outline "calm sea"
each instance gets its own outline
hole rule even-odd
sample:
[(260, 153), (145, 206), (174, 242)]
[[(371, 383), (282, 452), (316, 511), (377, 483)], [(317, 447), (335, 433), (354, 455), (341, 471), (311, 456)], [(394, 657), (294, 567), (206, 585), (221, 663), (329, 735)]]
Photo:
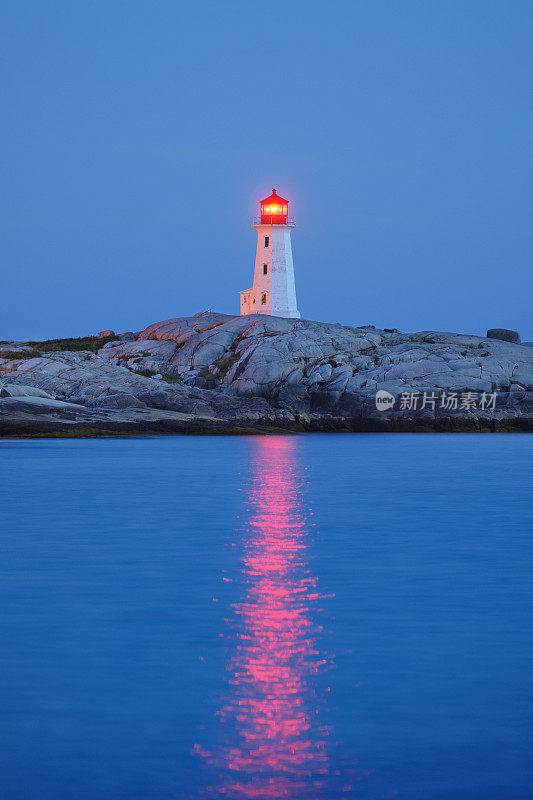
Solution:
[(2, 559), (0, 587), (0, 693), (2, 705), (0, 796), (4, 800), (193, 800), (197, 798), (321, 800), (352, 797), (361, 800), (530, 800), (533, 796), (533, 619), (532, 437), (528, 435), (315, 435), (280, 437), (170, 437), (0, 442), (0, 508)]

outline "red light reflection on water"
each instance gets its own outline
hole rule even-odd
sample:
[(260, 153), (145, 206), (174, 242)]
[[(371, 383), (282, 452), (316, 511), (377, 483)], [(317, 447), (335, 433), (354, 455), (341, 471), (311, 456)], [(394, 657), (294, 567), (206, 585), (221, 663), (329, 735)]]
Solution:
[(262, 437), (255, 440), (252, 474), (247, 486), (247, 515), (243, 537), (242, 576), (244, 587), (242, 600), (233, 606), (233, 615), (227, 622), (233, 653), (228, 665), (230, 690), (228, 699), (220, 711), (220, 718), (227, 726), (226, 744), (217, 753), (207, 754), (197, 745), (196, 750), (221, 769), (221, 784), (209, 792), (224, 797), (257, 798), (300, 798), (317, 796), (329, 771), (329, 761), (326, 744), (330, 730), (320, 721), (321, 693), (317, 687), (317, 676), (326, 666), (327, 660), (318, 650), (317, 637), (321, 629), (316, 620), (321, 596), (307, 564), (307, 550), (310, 533), (302, 496), (303, 476), (295, 458), (293, 441), (285, 437)]

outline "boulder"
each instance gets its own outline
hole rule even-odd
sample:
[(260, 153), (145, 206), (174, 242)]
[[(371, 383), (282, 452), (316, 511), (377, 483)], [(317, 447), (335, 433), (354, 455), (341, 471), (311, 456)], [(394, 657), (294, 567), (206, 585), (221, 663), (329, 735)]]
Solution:
[(142, 392), (137, 395), (138, 399), (150, 407), (165, 410), (181, 410), (181, 404), (188, 398), (187, 394), (183, 395), (157, 388)]
[(108, 329), (108, 330), (101, 331), (98, 333), (98, 337), (101, 338), (106, 338), (110, 336), (114, 336), (115, 332), (112, 330)]
[(512, 343), (519, 344), (521, 340), (518, 332), (506, 329), (488, 329), (487, 332), (487, 338), (492, 339), (496, 339)]
[(307, 382), (310, 384), (315, 384), (324, 382), (330, 380), (333, 368), (331, 363), (327, 362), (321, 362), (308, 368), (306, 372)]
[(298, 384), (303, 377), (303, 372), (299, 369), (295, 369), (288, 375), (284, 382), (284, 386), (289, 386)]
[(172, 371), (170, 365), (170, 361), (176, 350), (176, 342), (166, 340), (150, 340), (132, 341), (120, 341), (107, 343), (99, 352), (101, 356), (114, 362), (118, 365), (139, 371), (147, 370), (159, 373)]
[(38, 388), (21, 384), (17, 384), (5, 383), (0, 389), (0, 397), (35, 397), (49, 399), (55, 399), (52, 395), (45, 391)]
[(13, 353), (19, 353), (32, 352), (34, 347), (21, 343), (15, 343), (9, 342), (0, 344), (0, 355), (2, 352)]
[(146, 408), (146, 404), (133, 395), (126, 393), (117, 393), (98, 398), (93, 401), (93, 407), (109, 409), (140, 408)]

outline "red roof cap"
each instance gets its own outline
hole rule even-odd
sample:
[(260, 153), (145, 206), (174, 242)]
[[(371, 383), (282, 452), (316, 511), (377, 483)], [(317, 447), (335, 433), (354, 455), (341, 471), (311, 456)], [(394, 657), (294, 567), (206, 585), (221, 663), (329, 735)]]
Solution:
[(289, 201), (277, 195), (276, 189), (273, 189), (271, 195), (261, 201), (261, 204), (269, 204), (276, 203), (287, 204)]

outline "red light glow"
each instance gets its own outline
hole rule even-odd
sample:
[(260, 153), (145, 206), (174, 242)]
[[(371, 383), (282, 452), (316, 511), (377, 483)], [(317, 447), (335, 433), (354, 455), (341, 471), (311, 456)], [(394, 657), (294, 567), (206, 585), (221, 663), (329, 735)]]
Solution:
[(304, 509), (303, 482), (290, 439), (285, 437), (263, 437), (256, 439), (251, 486), (247, 486), (247, 518), (242, 541), (242, 565), (243, 597), (233, 608), (232, 616), (226, 621), (233, 653), (228, 664), (229, 695), (218, 715), (227, 728), (226, 744), (214, 757), (195, 749), (221, 768), (222, 783), (210, 790), (209, 795), (230, 798), (316, 798), (329, 771), (329, 759), (326, 744), (330, 730), (320, 720), (321, 697), (316, 678), (328, 661), (319, 651), (316, 640), (321, 629), (316, 620), (320, 595), (307, 563), (310, 528)]
[(260, 205), (261, 211), (261, 222), (264, 224), (286, 224), (288, 220), (288, 201), (278, 195), (277, 194), (276, 190), (272, 190), (272, 194), (268, 197), (261, 201)]

